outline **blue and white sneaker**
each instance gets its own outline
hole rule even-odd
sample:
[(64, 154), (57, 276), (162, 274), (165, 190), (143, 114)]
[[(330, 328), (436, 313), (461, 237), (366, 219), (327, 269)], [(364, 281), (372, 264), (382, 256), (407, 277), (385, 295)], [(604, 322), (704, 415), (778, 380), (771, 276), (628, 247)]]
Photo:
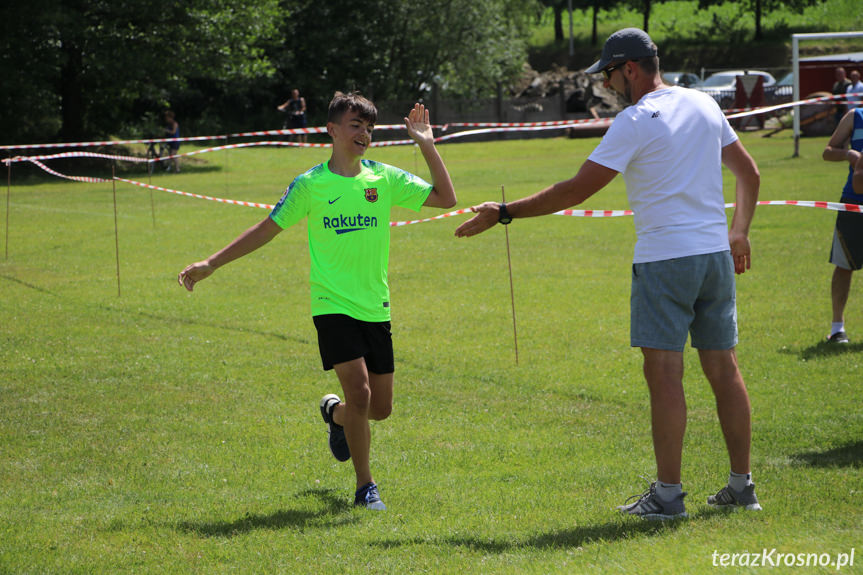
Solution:
[(373, 482), (370, 482), (356, 491), (354, 505), (363, 507), (374, 510), (386, 510), (386, 507), (380, 498), (377, 485)]
[[(637, 516), (649, 520), (665, 520), (683, 518), (688, 517), (683, 500), (687, 493), (683, 492), (670, 501), (661, 500), (656, 493), (656, 482), (650, 484), (650, 488), (643, 494), (630, 497), (625, 504), (617, 507), (620, 512), (625, 514)], [(633, 499), (637, 499), (632, 503), (627, 503)]]
[(321, 414), (324, 421), (328, 426), (329, 443), (329, 447), (334, 457), (339, 461), (345, 462), (351, 458), (350, 451), (346, 439), (343, 427), (337, 424), (333, 421), (332, 414), (333, 409), (341, 402), (340, 398), (334, 394), (328, 394), (321, 399), (320, 406)]

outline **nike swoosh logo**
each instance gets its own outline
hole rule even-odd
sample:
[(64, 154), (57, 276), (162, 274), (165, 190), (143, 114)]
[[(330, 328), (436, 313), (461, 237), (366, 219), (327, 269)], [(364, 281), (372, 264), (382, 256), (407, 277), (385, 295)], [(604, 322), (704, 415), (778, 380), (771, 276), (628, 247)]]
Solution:
[(333, 204), (341, 198), (341, 196), (338, 197), (334, 199), (329, 201), (328, 203), (331, 205)]

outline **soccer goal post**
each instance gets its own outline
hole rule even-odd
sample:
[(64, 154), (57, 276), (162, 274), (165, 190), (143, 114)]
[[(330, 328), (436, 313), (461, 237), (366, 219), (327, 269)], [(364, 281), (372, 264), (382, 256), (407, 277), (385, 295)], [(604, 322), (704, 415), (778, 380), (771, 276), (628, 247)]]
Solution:
[[(799, 53), (799, 42), (802, 40), (814, 40), (844, 38), (863, 38), (863, 31), (858, 31), (854, 32), (828, 33), (806, 33), (792, 34), (793, 97), (792, 98), (794, 102), (800, 101), (800, 77), (799, 66), (800, 62)], [(799, 157), (800, 119), (801, 121), (800, 107), (797, 106), (792, 109), (794, 142), (794, 152), (793, 157)]]

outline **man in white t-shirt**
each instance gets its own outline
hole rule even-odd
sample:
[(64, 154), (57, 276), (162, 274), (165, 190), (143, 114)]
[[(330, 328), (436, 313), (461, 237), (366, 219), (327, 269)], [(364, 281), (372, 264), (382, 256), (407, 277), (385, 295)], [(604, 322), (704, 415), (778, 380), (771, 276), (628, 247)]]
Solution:
[[(686, 516), (680, 474), (686, 410), (682, 381), (684, 348), (688, 334), (699, 353), (702, 368), (713, 389), (731, 468), (728, 484), (707, 499), (710, 506), (760, 509), (750, 474), (751, 423), (748, 394), (737, 364), (735, 349), (737, 342), (735, 273), (744, 273), (750, 266), (749, 229), (757, 201), (760, 179), (758, 168), (711, 97), (694, 90), (662, 84), (656, 45), (639, 29), (626, 28), (609, 36), (600, 59), (586, 72), (606, 74), (606, 84), (634, 104), (618, 115), (604, 138), (573, 178), (508, 204), (489, 202), (470, 208), (477, 214), (455, 230), (458, 237), (475, 235), (498, 223), (509, 224), (512, 219), (550, 214), (581, 203), (608, 184), (619, 173), (623, 174), (635, 221), (637, 237), (632, 274), (631, 319), (631, 346), (642, 348), (645, 377), (650, 391), (654, 450), (657, 464), (657, 480), (633, 502), (619, 507), (622, 512), (648, 519), (670, 519)], [(725, 164), (736, 177), (736, 206), (730, 230), (725, 216), (721, 164)]]
[(861, 82), (861, 75), (859, 71), (853, 70), (850, 74), (851, 83), (846, 87), (847, 101), (847, 109), (853, 109), (863, 105), (863, 82)]

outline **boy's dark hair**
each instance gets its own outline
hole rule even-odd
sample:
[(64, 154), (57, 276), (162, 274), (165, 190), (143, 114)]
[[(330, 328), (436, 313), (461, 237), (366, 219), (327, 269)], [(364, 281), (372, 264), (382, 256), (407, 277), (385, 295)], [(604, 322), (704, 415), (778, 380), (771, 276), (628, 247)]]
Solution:
[(350, 111), (358, 114), (362, 119), (371, 124), (375, 124), (377, 117), (377, 110), (374, 104), (370, 101), (356, 92), (352, 92), (347, 94), (340, 92), (336, 92), (329, 105), (327, 122), (339, 122), (346, 111)]

